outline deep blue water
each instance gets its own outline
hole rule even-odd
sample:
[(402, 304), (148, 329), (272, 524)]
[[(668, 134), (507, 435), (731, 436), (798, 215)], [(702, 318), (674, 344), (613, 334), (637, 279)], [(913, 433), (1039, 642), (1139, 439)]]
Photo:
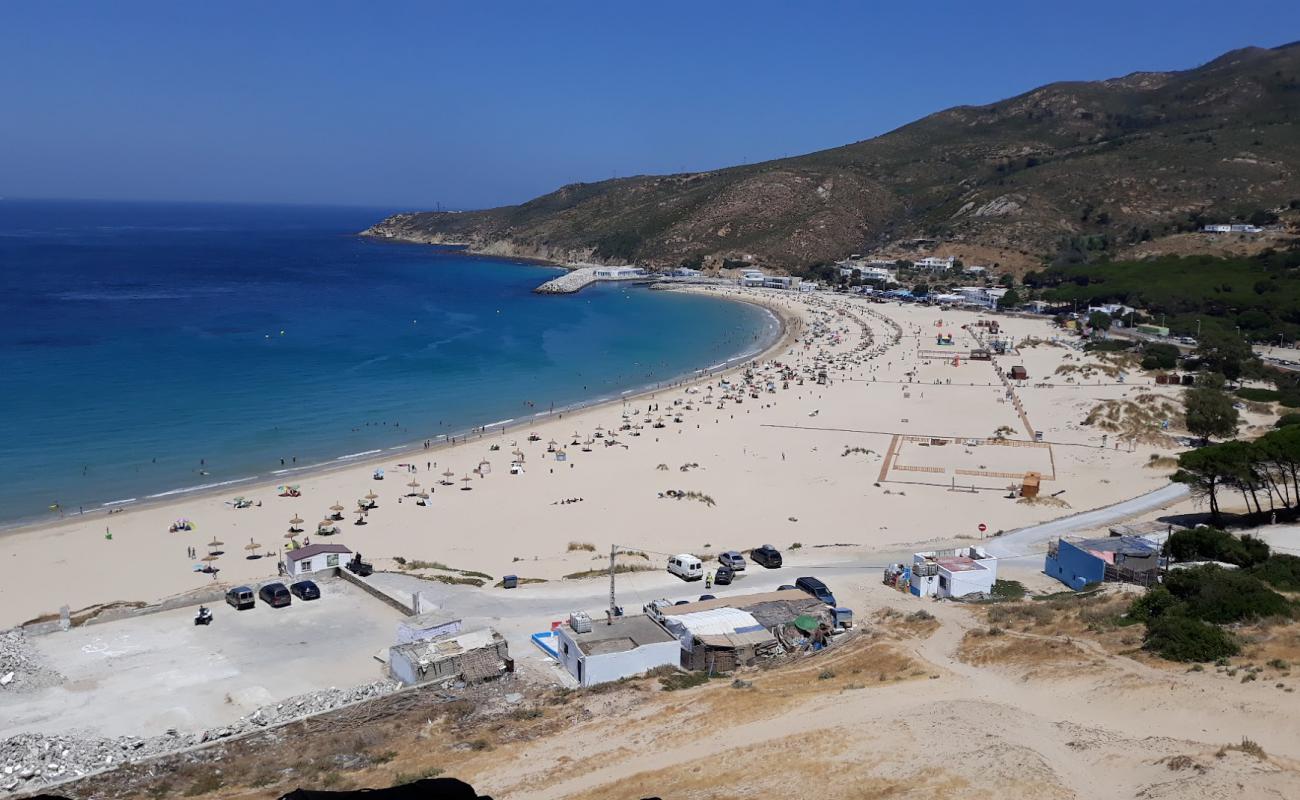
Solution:
[(559, 270), (500, 260), (469, 257), (448, 249), (365, 240), (354, 235), (390, 210), (220, 205), (0, 201), (0, 521), (39, 517), (55, 502), (70, 511), (184, 488), (276, 473), (281, 460), (301, 467), (371, 450), (396, 446), (619, 393), (706, 368), (762, 345), (775, 324), (767, 313), (744, 304), (605, 284), (571, 296), (538, 296), (530, 291)]

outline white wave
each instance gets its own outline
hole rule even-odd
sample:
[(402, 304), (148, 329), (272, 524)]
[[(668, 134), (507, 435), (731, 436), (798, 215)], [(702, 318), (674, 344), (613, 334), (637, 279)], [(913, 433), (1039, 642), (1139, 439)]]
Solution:
[(146, 499), (154, 499), (176, 495), (226, 486), (255, 480), (258, 476), (250, 476), (248, 477), (220, 482), (211, 483), (171, 490), (146, 496)]
[(335, 459), (336, 461), (345, 460), (350, 460), (370, 455), (378, 454), (383, 451), (379, 449), (376, 449), (340, 456)]

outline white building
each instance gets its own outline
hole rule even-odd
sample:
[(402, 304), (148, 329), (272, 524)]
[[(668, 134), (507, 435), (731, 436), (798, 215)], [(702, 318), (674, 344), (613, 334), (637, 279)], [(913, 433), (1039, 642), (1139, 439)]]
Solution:
[(914, 262), (915, 269), (930, 270), (948, 270), (954, 267), (956, 259), (952, 256), (944, 258), (932, 256), (920, 259)]
[(1203, 227), (1201, 231), (1209, 233), (1262, 233), (1263, 227), (1247, 224), (1211, 224)]
[(1008, 290), (1000, 287), (992, 288), (966, 286), (957, 289), (956, 294), (962, 298), (961, 302), (964, 304), (989, 308), (995, 308), (999, 300), (1005, 295)]
[(353, 552), (343, 544), (314, 544), (285, 551), (281, 562), (288, 577), (303, 577), (313, 573), (341, 567), (343, 563), (343, 556), (349, 555)]
[(966, 274), (974, 276), (983, 276), (988, 272), (987, 267), (975, 265), (964, 266), (963, 269)]
[(698, 277), (702, 275), (702, 271), (685, 267), (679, 267), (674, 269), (669, 272), (670, 277)]
[(798, 288), (802, 281), (802, 278), (791, 276), (766, 276), (763, 281), (762, 285), (766, 288), (783, 289), (788, 290)]
[(598, 278), (613, 279), (625, 279), (645, 276), (645, 271), (640, 268), (628, 266), (621, 266), (617, 267), (596, 267), (593, 274)]
[(584, 687), (641, 674), (662, 665), (679, 666), (681, 649), (680, 643), (646, 615), (615, 617), (612, 622), (598, 621), (576, 615), (555, 629), (555, 651), (562, 665)]
[(980, 547), (972, 546), (953, 550), (916, 553), (910, 569), (909, 584), (911, 594), (918, 596), (933, 596), (943, 598), (959, 598), (976, 592), (991, 593), (997, 574), (997, 560)]
[(755, 287), (760, 288), (764, 286), (764, 282), (767, 277), (761, 271), (751, 269), (743, 271), (738, 281), (739, 285), (747, 287)]

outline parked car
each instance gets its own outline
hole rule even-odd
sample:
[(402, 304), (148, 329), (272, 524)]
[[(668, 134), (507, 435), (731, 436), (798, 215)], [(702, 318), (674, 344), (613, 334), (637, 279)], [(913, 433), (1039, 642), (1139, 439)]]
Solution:
[(776, 548), (769, 544), (765, 544), (751, 551), (750, 556), (754, 562), (768, 569), (774, 569), (782, 567), (783, 561), (781, 553)]
[(312, 580), (304, 580), (292, 584), (290, 588), (291, 593), (304, 601), (318, 599), (321, 595), (319, 588)]
[(702, 562), (694, 556), (689, 554), (679, 554), (668, 558), (667, 572), (687, 581), (699, 580), (703, 578), (704, 572)]
[(699, 597), (698, 602), (700, 602), (717, 599), (715, 595), (709, 594), (704, 594)]
[(811, 595), (817, 599), (831, 606), (835, 606), (836, 602), (834, 596), (824, 582), (814, 577), (801, 577), (796, 580), (795, 587)]
[(686, 600), (681, 600), (673, 602), (675, 606), (686, 605), (690, 603), (692, 601)]
[(255, 607), (255, 596), (251, 588), (247, 586), (238, 586), (226, 591), (225, 598), (227, 604), (238, 610), (245, 610)]
[(735, 571), (730, 567), (722, 564), (716, 571), (714, 577), (714, 585), (730, 585), (735, 577)]
[(783, 584), (778, 587), (777, 591), (792, 590), (797, 590), (797, 586), (787, 584)]
[(290, 605), (292, 601), (291, 595), (289, 590), (283, 583), (275, 582), (263, 586), (259, 592), (259, 598), (265, 603), (273, 607), (282, 607)]
[(743, 555), (736, 551), (725, 551), (717, 556), (719, 563), (736, 571), (742, 571), (746, 569), (747, 563)]

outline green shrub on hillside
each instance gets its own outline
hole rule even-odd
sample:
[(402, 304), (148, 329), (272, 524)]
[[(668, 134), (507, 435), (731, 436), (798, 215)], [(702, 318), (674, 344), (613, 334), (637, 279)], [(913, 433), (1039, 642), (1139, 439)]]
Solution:
[(1300, 425), (1300, 413), (1288, 413), (1280, 416), (1278, 420), (1274, 424), (1274, 428), (1281, 428), (1294, 425)]
[(1254, 576), (1243, 572), (1208, 565), (1190, 569), (1174, 570), (1166, 576), (1165, 587), (1172, 596), (1180, 601), (1178, 606), (1163, 613), (1157, 619), (1174, 616), (1174, 611), (1181, 610), (1188, 616), (1208, 622), (1222, 624), (1275, 616), (1291, 616), (1293, 609), (1291, 603)]
[(1300, 592), (1300, 557), (1286, 554), (1275, 554), (1265, 561), (1250, 568), (1248, 573), (1282, 591), (1289, 591)]
[(1198, 528), (1177, 531), (1168, 538), (1164, 546), (1164, 554), (1176, 561), (1219, 561), (1245, 567), (1265, 561), (1271, 555), (1267, 543), (1248, 535), (1239, 538), (1225, 531), (1209, 527)]
[(1160, 617), (1148, 623), (1143, 647), (1165, 659), (1183, 662), (1205, 662), (1236, 655), (1240, 648), (1229, 634), (1215, 626), (1199, 620), (1174, 614)]

